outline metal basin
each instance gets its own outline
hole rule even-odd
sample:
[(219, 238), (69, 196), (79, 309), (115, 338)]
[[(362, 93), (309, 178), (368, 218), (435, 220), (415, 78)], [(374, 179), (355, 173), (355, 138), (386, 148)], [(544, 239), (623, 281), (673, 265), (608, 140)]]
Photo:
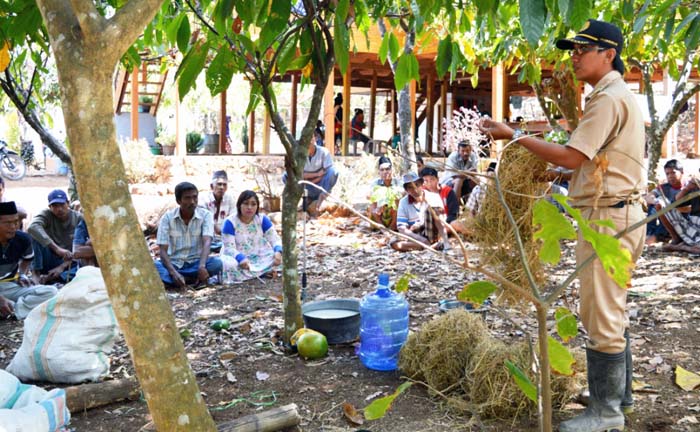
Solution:
[(462, 308), (471, 313), (475, 313), (480, 315), (485, 318), (489, 306), (491, 303), (488, 299), (480, 308), (474, 308), (471, 303), (465, 303), (458, 300), (439, 300), (439, 308), (441, 312), (446, 312), (450, 310), (458, 308)]
[(360, 302), (356, 299), (333, 299), (307, 303), (302, 306), (302, 311), (304, 322), (306, 327), (317, 331), (325, 335), (328, 343), (333, 344), (347, 343), (353, 341), (359, 337), (360, 321)]

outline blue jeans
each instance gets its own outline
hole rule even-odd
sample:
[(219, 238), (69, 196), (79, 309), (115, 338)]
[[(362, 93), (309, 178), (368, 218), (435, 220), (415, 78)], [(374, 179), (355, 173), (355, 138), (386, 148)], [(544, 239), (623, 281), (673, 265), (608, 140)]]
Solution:
[[(668, 231), (658, 218), (647, 223), (647, 236), (653, 236), (659, 239), (666, 237), (671, 237)], [(652, 205), (650, 205), (646, 216), (652, 216), (657, 214), (656, 208)]]
[[(186, 263), (181, 267), (173, 266), (179, 274), (186, 278), (197, 278), (198, 276), (199, 261), (197, 261)], [(219, 257), (208, 257), (206, 263), (206, 269), (210, 276), (215, 276), (222, 272), (222, 263)], [(173, 285), (173, 281), (167, 269), (159, 259), (155, 263), (156, 268), (162, 281), (169, 285)]]
[[(34, 253), (34, 258), (32, 264), (32, 268), (40, 274), (46, 274), (51, 270), (62, 264), (65, 260), (52, 252), (48, 247), (42, 245), (32, 238), (32, 246)], [(73, 279), (78, 269), (78, 262), (73, 260), (69, 269), (62, 272), (60, 276), (61, 281), (65, 283)]]
[[(319, 183), (316, 184), (325, 190), (329, 193), (331, 192), (338, 179), (338, 173), (334, 166), (331, 166), (326, 172)], [(322, 192), (318, 189), (309, 185), (305, 185), (309, 198), (309, 202), (314, 202), (312, 201), (318, 200)], [(282, 177), (282, 181), (286, 184), (287, 178), (287, 173), (285, 172)]]

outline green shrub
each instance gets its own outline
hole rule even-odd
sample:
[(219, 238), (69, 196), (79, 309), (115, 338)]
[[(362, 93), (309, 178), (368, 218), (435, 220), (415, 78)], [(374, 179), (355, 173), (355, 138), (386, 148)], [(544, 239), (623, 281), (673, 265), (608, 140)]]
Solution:
[(186, 136), (186, 149), (188, 153), (197, 153), (202, 142), (202, 135), (197, 132), (188, 132)]

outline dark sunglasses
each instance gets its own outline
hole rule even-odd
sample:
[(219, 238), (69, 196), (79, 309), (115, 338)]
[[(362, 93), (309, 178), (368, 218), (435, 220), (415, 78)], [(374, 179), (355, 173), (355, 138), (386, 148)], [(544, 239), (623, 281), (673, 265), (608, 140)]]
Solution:
[(581, 45), (579, 46), (573, 47), (571, 50), (573, 54), (576, 54), (580, 56), (592, 51), (594, 51), (601, 52), (611, 48), (603, 48), (596, 45)]

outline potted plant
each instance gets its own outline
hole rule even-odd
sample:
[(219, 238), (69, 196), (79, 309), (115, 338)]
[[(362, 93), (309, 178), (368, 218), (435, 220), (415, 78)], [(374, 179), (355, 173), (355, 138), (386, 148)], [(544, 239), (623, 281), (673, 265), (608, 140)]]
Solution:
[(148, 95), (143, 95), (145, 96), (139, 96), (139, 112), (142, 113), (146, 113), (150, 112), (151, 107), (153, 104), (153, 97)]
[(202, 143), (202, 135), (197, 132), (188, 132), (186, 136), (186, 149), (188, 154), (195, 154), (199, 152), (200, 147)]
[(162, 148), (163, 155), (169, 155), (167, 156), (173, 155), (176, 145), (176, 135), (171, 133), (164, 133), (160, 141)]

